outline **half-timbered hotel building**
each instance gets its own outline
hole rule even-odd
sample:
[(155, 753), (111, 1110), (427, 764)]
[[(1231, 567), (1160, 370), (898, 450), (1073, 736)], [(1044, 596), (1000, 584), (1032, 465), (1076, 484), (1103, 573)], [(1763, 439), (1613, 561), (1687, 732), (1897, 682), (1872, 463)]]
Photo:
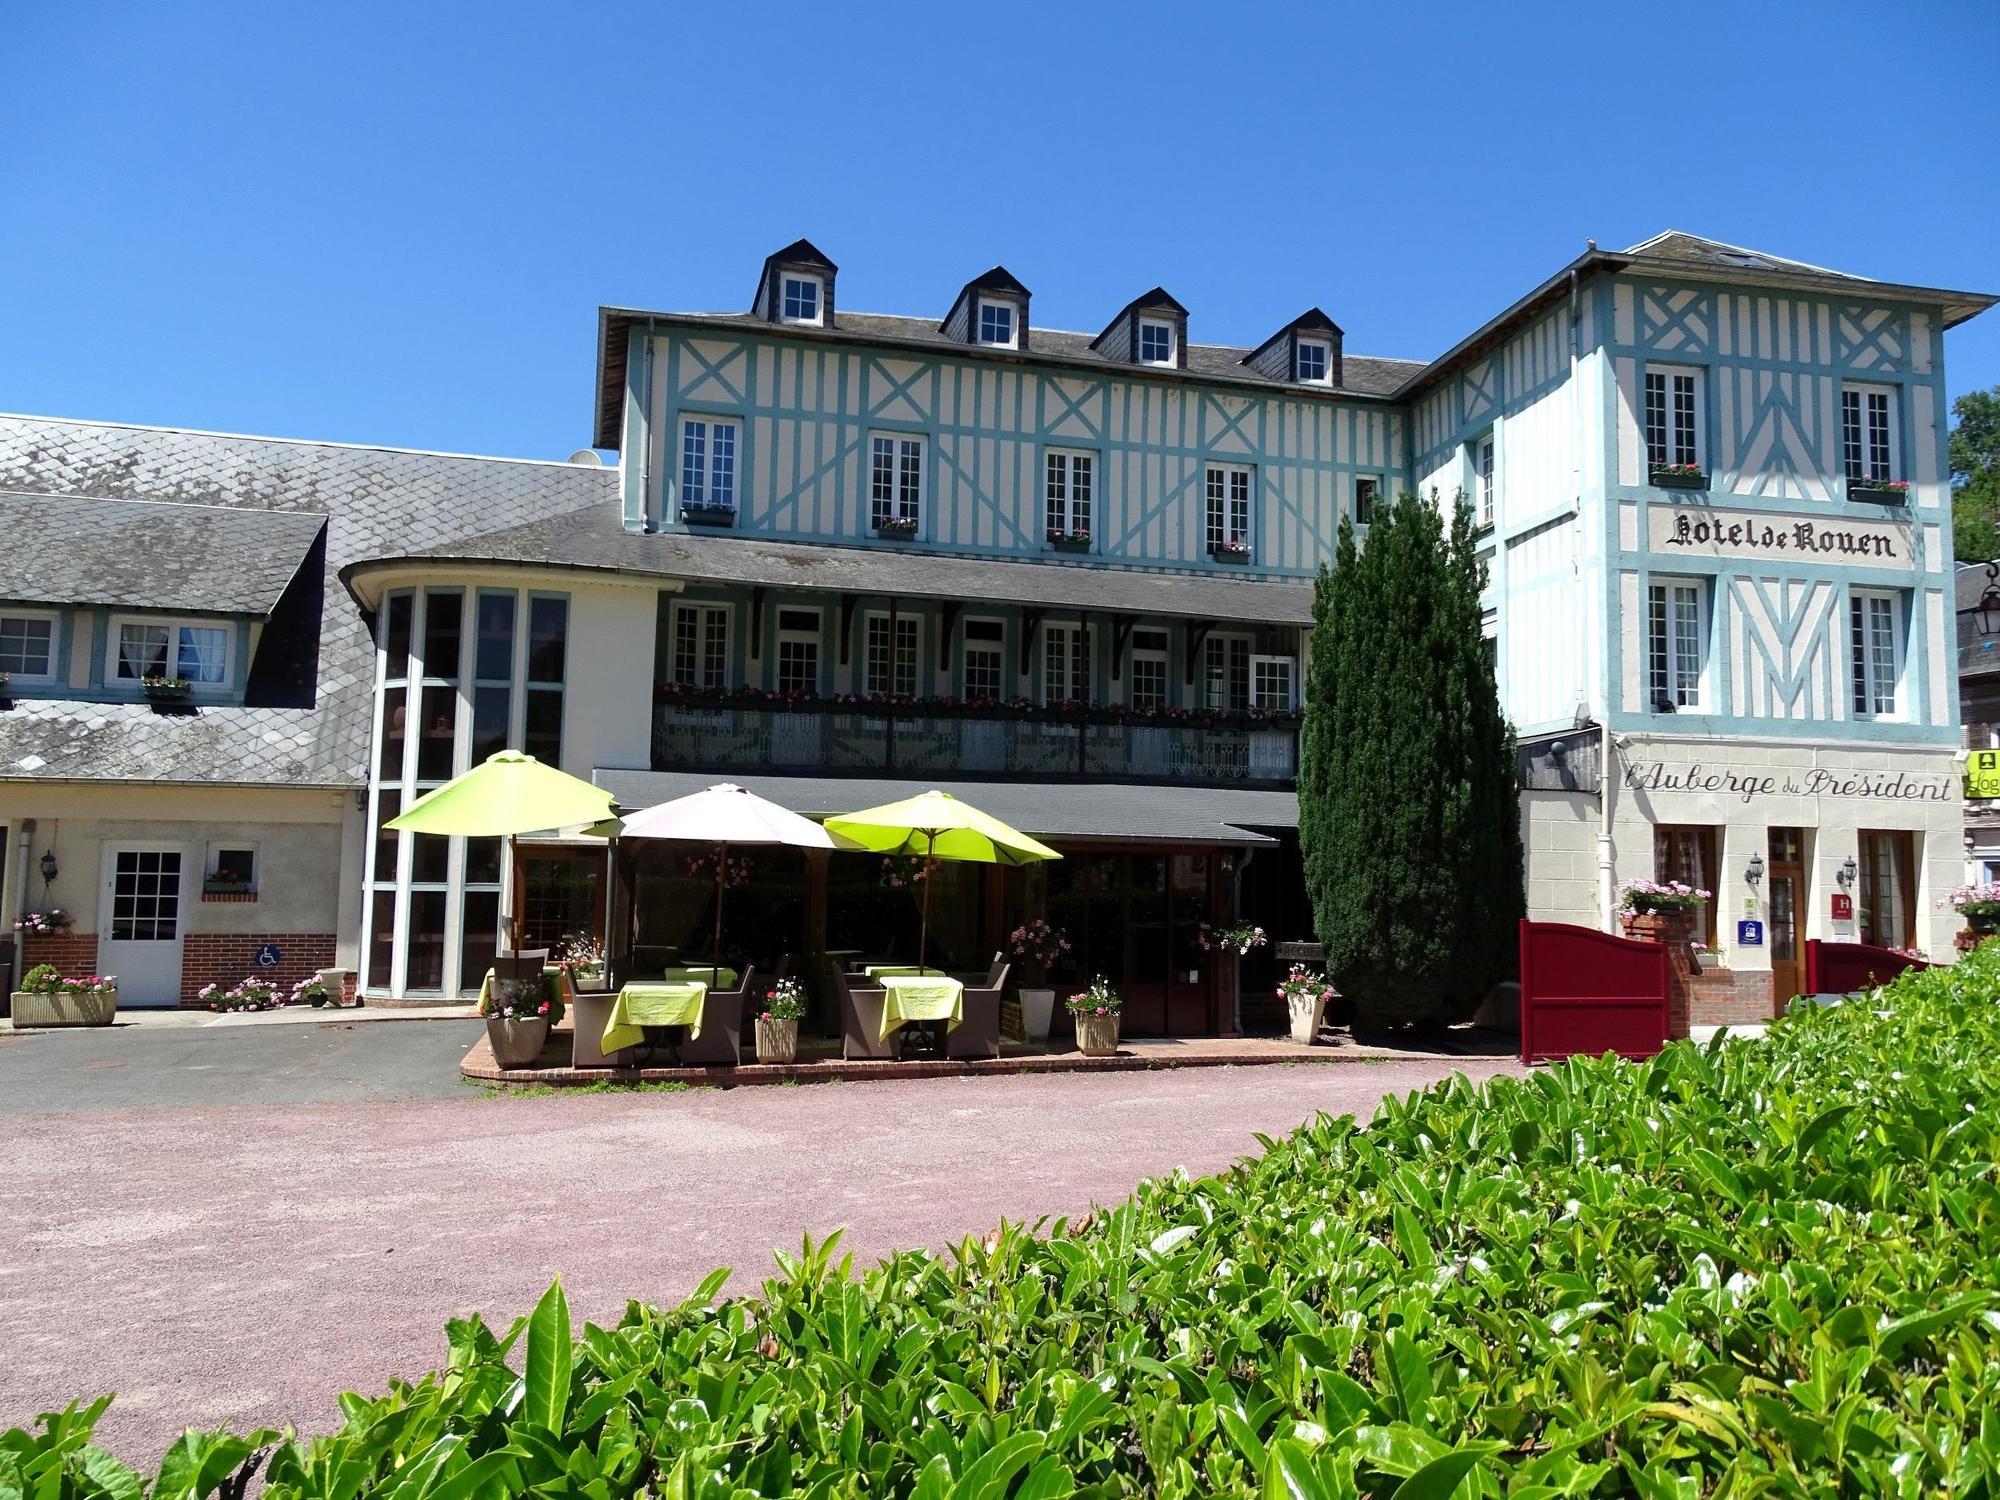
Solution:
[[(1215, 960), (1203, 927), (1242, 916), (1283, 937), (1308, 935), (1296, 857), (1297, 719), (1314, 575), (1340, 528), (1404, 489), (1469, 496), (1485, 534), (1495, 672), (1522, 739), (1531, 914), (1604, 925), (1617, 880), (1685, 875), (1713, 890), (1714, 1013), (1769, 1012), (1806, 935), (1847, 932), (1904, 947), (1949, 944), (1931, 903), (1960, 866), (1941, 334), (1991, 299), (1854, 278), (1672, 232), (1620, 253), (1591, 250), (1431, 363), (1355, 354), (1325, 310), (1280, 310), (1262, 342), (1217, 346), (1165, 287), (1138, 294), (1094, 333), (1042, 328), (1027, 284), (999, 266), (906, 316), (846, 311), (834, 262), (803, 240), (768, 258), (744, 312), (601, 310), (593, 449), (558, 465), (15, 418), (0, 419), (0, 499), (37, 548), (0, 564), (0, 666), (12, 675), (0, 729), (0, 819), (8, 909), (70, 908), (69, 954), (154, 977), (120, 998), (172, 1004), (255, 951), (338, 960), (381, 999), (464, 994), (478, 985), (507, 909), (539, 940), (606, 925), (604, 846), (573, 829), (526, 841), (512, 870), (494, 841), (392, 836), (381, 826), (423, 791), (509, 744), (597, 780), (635, 807), (729, 778), (812, 815), (943, 785), (1059, 847), (1065, 860), (1030, 872), (945, 868), (932, 929), (954, 967), (978, 966), (1022, 916), (1045, 913), (1073, 938), (1075, 979), (1103, 971), (1126, 993), (1129, 1031), (1202, 1034), (1258, 1025), (1262, 975)], [(906, 871), (870, 859), (751, 855), (743, 939), (761, 963), (900, 944), (914, 912)], [(697, 942), (701, 886), (657, 854), (637, 866), (632, 904), (646, 943)], [(194, 680), (185, 702), (145, 702), (138, 680), (165, 663)]]

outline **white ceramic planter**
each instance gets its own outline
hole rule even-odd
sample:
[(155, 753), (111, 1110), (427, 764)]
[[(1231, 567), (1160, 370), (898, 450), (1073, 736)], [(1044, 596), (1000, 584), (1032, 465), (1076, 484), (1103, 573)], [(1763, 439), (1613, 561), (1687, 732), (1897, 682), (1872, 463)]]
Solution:
[(1074, 1014), (1077, 1047), (1085, 1056), (1096, 1057), (1114, 1056), (1118, 1051), (1119, 1015), (1099, 1016)]
[(1056, 992), (1052, 989), (1020, 988), (1018, 992), (1025, 1036), (1030, 1042), (1046, 1042), (1050, 1036)]
[(503, 1071), (533, 1067), (539, 1060), (548, 1036), (549, 1022), (546, 1017), (513, 1018), (491, 1015), (487, 1020), (488, 1037), (496, 1063)]
[(1313, 1045), (1317, 1039), (1322, 1024), (1327, 1002), (1322, 998), (1315, 997), (1311, 1001), (1290, 1001), (1290, 1039), (1297, 1044), (1307, 1046)]
[(788, 1064), (797, 1061), (798, 1021), (794, 1019), (779, 1019), (760, 1016), (755, 1023), (756, 1050), (757, 1060), (762, 1063)]

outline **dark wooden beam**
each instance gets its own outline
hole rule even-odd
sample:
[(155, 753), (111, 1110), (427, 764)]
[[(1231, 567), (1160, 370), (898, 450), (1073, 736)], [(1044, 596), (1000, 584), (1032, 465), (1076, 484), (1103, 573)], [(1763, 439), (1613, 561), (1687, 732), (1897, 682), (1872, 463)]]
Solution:
[(1197, 680), (1197, 662), (1203, 643), (1215, 627), (1214, 622), (1189, 622), (1188, 629), (1186, 659), (1184, 666), (1184, 681), (1186, 686), (1193, 686)]
[(950, 667), (954, 634), (963, 608), (962, 601), (954, 599), (942, 600), (937, 669), (941, 673), (949, 673)]
[(849, 664), (853, 618), (859, 601), (855, 595), (843, 593), (839, 601), (839, 648), (838, 655), (839, 665), (845, 667)]
[(750, 656), (761, 660), (763, 653), (763, 630), (765, 589), (761, 586), (751, 588), (751, 627)]
[(1113, 626), (1111, 664), (1110, 669), (1111, 680), (1115, 682), (1122, 679), (1122, 664), (1130, 637), (1136, 623), (1135, 617), (1129, 616), (1114, 617)]
[(1022, 631), (1019, 672), (1023, 675), (1030, 673), (1034, 652), (1045, 612), (1041, 607), (1025, 609), (1022, 618)]

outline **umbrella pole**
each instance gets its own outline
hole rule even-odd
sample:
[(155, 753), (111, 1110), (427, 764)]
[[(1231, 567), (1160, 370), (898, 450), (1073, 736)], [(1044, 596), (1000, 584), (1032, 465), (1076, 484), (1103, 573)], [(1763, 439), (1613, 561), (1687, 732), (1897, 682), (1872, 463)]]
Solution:
[(927, 943), (928, 915), (930, 906), (932, 873), (930, 869), (934, 856), (936, 831), (927, 831), (927, 852), (923, 869), (923, 882), (924, 890), (920, 931), (919, 974), (923, 973), (927, 966)]
[(719, 971), (721, 951), (724, 873), (726, 867), (728, 844), (723, 843), (718, 846), (715, 880), (715, 924), (711, 982), (711, 989), (719, 989)]

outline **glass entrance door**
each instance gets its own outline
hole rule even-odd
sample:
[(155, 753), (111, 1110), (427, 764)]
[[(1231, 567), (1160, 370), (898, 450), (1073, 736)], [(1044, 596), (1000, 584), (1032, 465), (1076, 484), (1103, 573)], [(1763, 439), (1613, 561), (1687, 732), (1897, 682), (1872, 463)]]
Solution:
[(1803, 923), (1808, 901), (1802, 831), (1793, 827), (1769, 829), (1769, 945), (1773, 974), (1773, 1015), (1782, 1015), (1793, 998), (1803, 991)]
[(179, 918), (182, 900), (183, 858), (179, 849), (128, 848), (109, 851), (106, 878), (108, 918), (100, 939), (99, 972), (118, 977), (120, 1005), (172, 1008), (179, 1005), (183, 944)]

